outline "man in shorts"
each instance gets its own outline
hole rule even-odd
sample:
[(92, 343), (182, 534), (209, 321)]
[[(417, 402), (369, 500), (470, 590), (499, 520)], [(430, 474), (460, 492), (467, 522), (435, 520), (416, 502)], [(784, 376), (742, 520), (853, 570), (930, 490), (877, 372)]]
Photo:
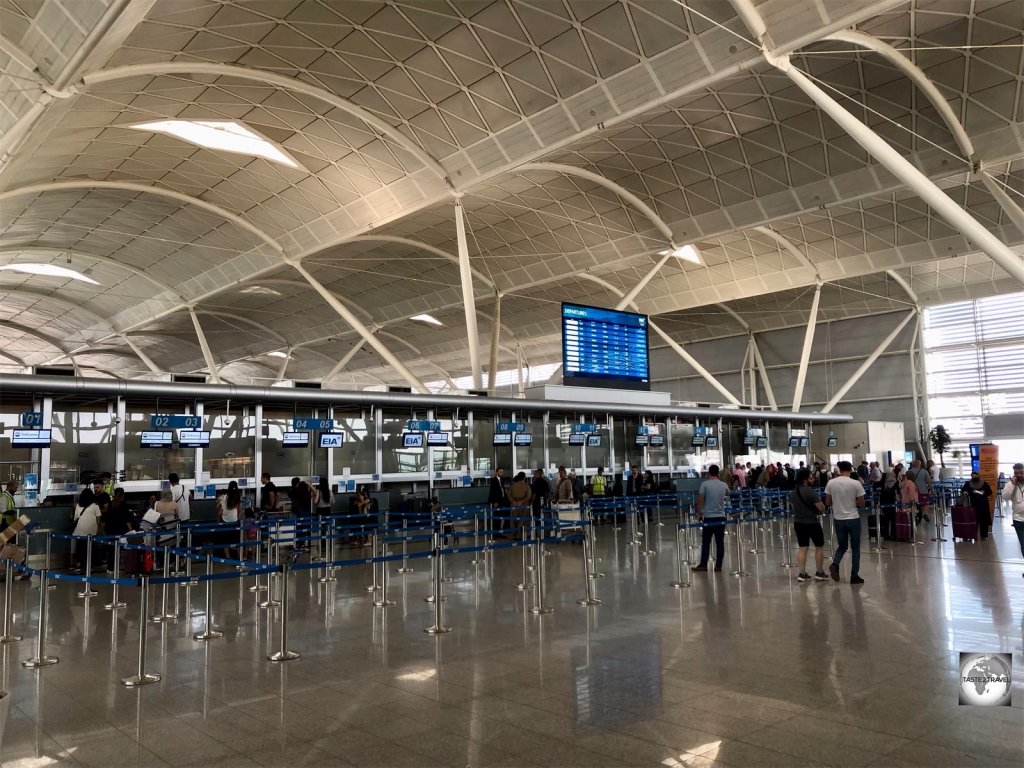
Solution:
[(819, 581), (826, 581), (830, 577), (823, 570), (824, 554), (824, 535), (819, 519), (825, 508), (814, 485), (815, 479), (814, 475), (809, 468), (801, 468), (796, 475), (796, 486), (790, 494), (790, 501), (793, 512), (793, 523), (798, 545), (797, 563), (799, 570), (797, 578), (798, 582), (808, 582), (812, 578), (805, 570), (807, 556), (810, 542), (814, 542), (816, 571), (813, 578)]

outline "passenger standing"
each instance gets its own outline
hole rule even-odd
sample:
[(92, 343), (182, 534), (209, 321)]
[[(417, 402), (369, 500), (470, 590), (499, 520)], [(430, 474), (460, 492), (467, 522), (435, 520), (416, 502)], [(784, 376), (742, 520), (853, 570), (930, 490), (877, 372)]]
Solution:
[(572, 502), (574, 499), (572, 482), (567, 475), (565, 466), (558, 466), (558, 479), (555, 489), (555, 499), (556, 503)]
[[(507, 493), (503, 483), (504, 471), (503, 467), (498, 467), (490, 480), (488, 502), (491, 508), (492, 517), (506, 517), (508, 504)], [(491, 523), (498, 532), (494, 538), (499, 539), (505, 538), (502, 532), (507, 526), (508, 520), (499, 519)]]
[(1005, 485), (1002, 492), (1002, 499), (1011, 502), (1013, 525), (1018, 537), (1022, 557), (1024, 557), (1024, 463), (1014, 463), (1013, 468), (1013, 476)]
[[(240, 490), (236, 481), (232, 480), (225, 493), (218, 497), (217, 504), (218, 521), (227, 524), (237, 524), (241, 515), (242, 498)], [(238, 541), (239, 535), (233, 528), (220, 533), (220, 537), (225, 546), (222, 552), (224, 558), (230, 558), (229, 546)]]
[(268, 513), (276, 510), (278, 501), (278, 495), (276, 486), (271, 480), (271, 476), (269, 472), (263, 472), (261, 475), (261, 483), (259, 508), (262, 513)]
[(725, 483), (731, 490), (733, 488), (735, 481), (734, 475), (728, 465), (721, 468), (719, 477), (721, 481)]
[(932, 460), (929, 459), (926, 467), (929, 472), (930, 478), (933, 485), (940, 482), (941, 478), (941, 467)]
[(607, 478), (603, 473), (603, 467), (598, 467), (596, 473), (591, 482), (591, 495), (595, 497), (603, 497), (606, 495), (607, 487)]
[(172, 497), (177, 507), (177, 518), (181, 521), (186, 521), (190, 519), (190, 492), (180, 482), (179, 476), (175, 473), (170, 473), (168, 479), (171, 487)]
[(992, 488), (987, 482), (981, 478), (978, 472), (972, 470), (970, 479), (965, 482), (961, 490), (961, 494), (967, 496), (975, 515), (980, 539), (984, 540), (988, 538), (992, 520), (989, 505), (989, 498), (993, 496)]
[(928, 514), (930, 510), (930, 473), (923, 467), (920, 459), (915, 459), (907, 473), (915, 483), (917, 487), (918, 497), (918, 509), (916, 517), (916, 523), (920, 524), (923, 516), (924, 521), (931, 522)]
[(515, 522), (521, 533), (525, 528), (530, 515), (530, 508), (533, 494), (524, 472), (520, 472), (516, 476), (508, 492), (509, 503), (512, 509), (512, 515), (516, 518)]
[(717, 465), (711, 465), (708, 469), (708, 479), (702, 482), (699, 488), (697, 498), (697, 519), (703, 522), (700, 563), (691, 570), (701, 572), (706, 571), (710, 553), (710, 545), (713, 537), (715, 544), (715, 572), (721, 572), (724, 564), (725, 500), (729, 492), (728, 486), (719, 479), (719, 469)]
[(316, 492), (316, 513), (321, 516), (330, 514), (333, 503), (333, 498), (328, 477), (321, 477)]
[(819, 517), (826, 509), (813, 485), (814, 479), (810, 470), (802, 467), (797, 474), (796, 485), (790, 495), (790, 502), (794, 513), (793, 524), (799, 548), (797, 557), (798, 573), (797, 580), (801, 582), (811, 581), (811, 577), (805, 569), (809, 545), (813, 541), (815, 548), (815, 559), (816, 571), (813, 579), (821, 581), (829, 579), (823, 568), (824, 554), (824, 536)]
[(850, 581), (851, 585), (863, 584), (864, 580), (859, 576), (861, 523), (860, 512), (864, 505), (864, 486), (850, 476), (853, 468), (850, 462), (840, 460), (838, 467), (840, 475), (830, 480), (825, 489), (825, 504), (831, 506), (838, 544), (830, 570), (833, 581), (839, 581), (839, 565), (848, 548), (852, 547), (852, 563)]
[(18, 481), (14, 479), (9, 479), (6, 484), (4, 491), (0, 495), (0, 513), (2, 513), (2, 520), (0, 520), (0, 531), (13, 523), (17, 518), (17, 511), (14, 497), (17, 491), (18, 485)]
[(535, 519), (540, 520), (548, 498), (550, 493), (550, 486), (544, 476), (543, 470), (538, 468), (533, 471), (533, 479), (531, 484), (532, 500), (532, 511)]
[(632, 465), (626, 480), (625, 496), (637, 496), (641, 494), (642, 480), (639, 469), (637, 465)]
[(742, 464), (737, 461), (733, 474), (737, 488), (744, 489), (747, 487), (747, 473)]

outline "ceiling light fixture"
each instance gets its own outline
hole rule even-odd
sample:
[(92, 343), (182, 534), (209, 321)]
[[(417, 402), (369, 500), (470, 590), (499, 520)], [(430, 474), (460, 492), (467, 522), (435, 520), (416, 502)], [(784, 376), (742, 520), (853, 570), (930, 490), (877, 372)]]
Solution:
[(240, 293), (254, 295), (260, 295), (281, 296), (282, 294), (278, 291), (274, 289), (261, 286), (251, 286), (240, 290)]
[(48, 263), (17, 263), (0, 266), (0, 270), (6, 270), (41, 276), (66, 278), (80, 281), (95, 285), (100, 285), (97, 281), (75, 270)]
[(429, 314), (420, 314), (410, 317), (410, 320), (418, 321), (424, 323), (436, 326), (443, 326), (443, 323), (436, 318)]
[(170, 135), (201, 147), (235, 153), (259, 157), (294, 168), (300, 168), (298, 163), (274, 143), (257, 134), (238, 122), (230, 121), (221, 121), (165, 120), (128, 126), (134, 129), (149, 131)]
[(685, 261), (697, 264), (701, 263), (699, 251), (692, 245), (688, 244), (681, 247), (676, 247), (661, 251), (658, 255), (667, 256), (673, 256)]

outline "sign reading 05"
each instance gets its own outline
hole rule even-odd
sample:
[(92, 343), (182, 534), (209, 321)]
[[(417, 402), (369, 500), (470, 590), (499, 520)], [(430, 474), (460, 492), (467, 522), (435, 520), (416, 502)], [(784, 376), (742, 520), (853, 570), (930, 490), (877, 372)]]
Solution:
[(197, 430), (202, 428), (202, 417), (195, 415), (175, 415), (157, 414), (151, 416), (150, 426), (154, 430), (166, 430), (170, 429), (185, 430)]
[(335, 420), (327, 418), (292, 418), (292, 427), (294, 431), (318, 431), (331, 432), (335, 427)]

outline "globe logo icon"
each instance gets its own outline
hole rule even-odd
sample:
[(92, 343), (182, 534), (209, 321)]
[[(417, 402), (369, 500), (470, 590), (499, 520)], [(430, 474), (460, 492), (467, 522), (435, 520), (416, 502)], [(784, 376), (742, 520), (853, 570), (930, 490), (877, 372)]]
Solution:
[(959, 699), (961, 704), (980, 706), (997, 706), (1010, 704), (1011, 682), (1011, 663), (1009, 654), (961, 653), (961, 662)]

